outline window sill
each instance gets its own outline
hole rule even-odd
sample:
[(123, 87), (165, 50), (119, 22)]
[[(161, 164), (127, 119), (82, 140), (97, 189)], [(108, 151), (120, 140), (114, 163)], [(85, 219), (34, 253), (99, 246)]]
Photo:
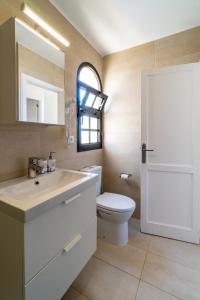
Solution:
[(94, 144), (88, 144), (82, 145), (82, 144), (77, 146), (77, 152), (81, 152), (86, 151), (95, 150), (102, 149), (102, 145), (101, 143), (98, 143)]

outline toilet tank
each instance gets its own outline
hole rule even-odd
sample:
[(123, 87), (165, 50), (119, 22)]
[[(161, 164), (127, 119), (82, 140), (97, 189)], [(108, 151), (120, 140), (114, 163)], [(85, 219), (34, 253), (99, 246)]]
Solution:
[(102, 166), (94, 165), (92, 166), (91, 166), (81, 169), (80, 171), (84, 172), (93, 173), (98, 175), (98, 179), (96, 185), (96, 196), (99, 196), (101, 193), (102, 177)]

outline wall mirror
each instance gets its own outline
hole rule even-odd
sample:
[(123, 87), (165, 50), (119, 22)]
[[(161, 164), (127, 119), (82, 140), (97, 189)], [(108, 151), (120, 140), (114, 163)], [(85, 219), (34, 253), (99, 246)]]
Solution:
[(65, 54), (55, 45), (43, 38), (20, 20), (15, 19), (15, 33), (17, 54), (18, 74), (18, 121), (36, 123), (58, 125), (64, 125), (65, 121), (64, 110), (65, 99), (64, 86), (64, 74)]

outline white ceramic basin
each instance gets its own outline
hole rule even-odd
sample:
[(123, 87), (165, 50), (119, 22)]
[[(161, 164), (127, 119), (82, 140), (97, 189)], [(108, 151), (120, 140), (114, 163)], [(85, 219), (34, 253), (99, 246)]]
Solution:
[(30, 180), (26, 180), (22, 182), (3, 188), (5, 189), (0, 189), (0, 194), (5, 194), (17, 200), (24, 201), (37, 200), (38, 197), (50, 195), (51, 193), (55, 193), (56, 191), (66, 187), (70, 184), (74, 183), (86, 177), (86, 175), (82, 173), (78, 173), (62, 170), (58, 170), (55, 172), (49, 173), (40, 176), (35, 179)]
[(61, 169), (58, 169), (54, 172), (38, 176), (36, 179), (30, 179), (23, 177), (8, 181), (0, 184), (0, 208), (6, 209), (6, 211), (12, 215), (16, 216), (20, 215), (23, 221), (27, 221), (28, 217), (33, 218), (33, 216), (36, 216), (45, 210), (54, 206), (60, 201), (60, 195), (63, 195), (64, 192), (66, 197), (78, 192), (80, 185), (87, 184), (88, 181), (97, 179), (95, 174), (84, 173), (80, 172)]

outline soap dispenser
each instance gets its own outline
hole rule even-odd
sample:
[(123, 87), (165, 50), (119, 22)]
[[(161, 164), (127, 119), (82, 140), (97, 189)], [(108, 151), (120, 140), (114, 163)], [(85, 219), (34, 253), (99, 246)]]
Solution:
[(49, 158), (47, 162), (47, 171), (50, 172), (51, 172), (55, 171), (56, 167), (56, 160), (57, 159), (53, 158), (53, 153), (57, 153), (55, 152), (50, 152)]

